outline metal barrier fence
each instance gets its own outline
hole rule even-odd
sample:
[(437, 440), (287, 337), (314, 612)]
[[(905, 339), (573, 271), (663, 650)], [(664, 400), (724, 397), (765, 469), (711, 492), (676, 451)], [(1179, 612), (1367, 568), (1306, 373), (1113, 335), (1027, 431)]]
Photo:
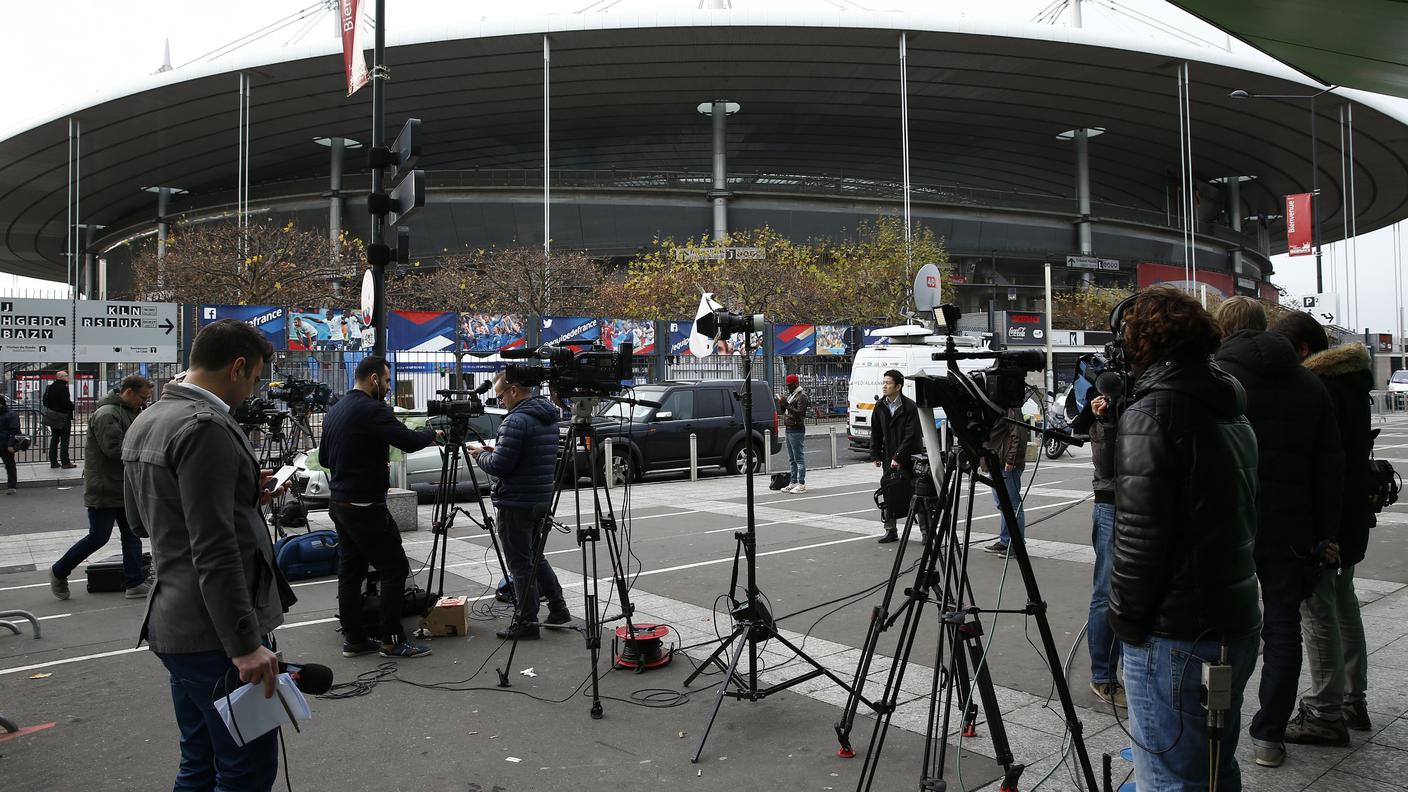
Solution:
[(1408, 392), (1396, 391), (1376, 390), (1371, 393), (1372, 402), (1371, 407), (1371, 418), (1382, 423), (1388, 416), (1408, 414)]

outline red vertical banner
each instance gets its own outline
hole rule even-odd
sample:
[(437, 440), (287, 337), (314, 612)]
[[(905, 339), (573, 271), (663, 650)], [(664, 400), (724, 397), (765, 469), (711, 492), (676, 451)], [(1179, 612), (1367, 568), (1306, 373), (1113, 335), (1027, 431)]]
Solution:
[(369, 81), (369, 74), (366, 64), (361, 30), (362, 6), (359, 0), (340, 0), (339, 4), (345, 72), (349, 97)]
[(1288, 255), (1293, 256), (1311, 255), (1312, 251), (1312, 210), (1311, 205), (1312, 193), (1290, 195), (1286, 196), (1286, 219), (1288, 243)]

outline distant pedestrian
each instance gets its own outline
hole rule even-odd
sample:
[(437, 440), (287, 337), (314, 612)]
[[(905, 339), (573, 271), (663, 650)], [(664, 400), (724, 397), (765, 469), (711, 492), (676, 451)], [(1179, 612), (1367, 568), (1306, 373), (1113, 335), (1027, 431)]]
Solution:
[(69, 450), (71, 430), (75, 407), (69, 388), (69, 372), (65, 370), (56, 372), (54, 381), (48, 386), (42, 398), (44, 423), (50, 430), (49, 460), (51, 468), (73, 469), (77, 466), (71, 462)]
[(7, 476), (7, 495), (14, 495), (17, 491), (17, 471), (15, 458), (18, 451), (18, 439), (21, 434), (21, 428), (18, 413), (9, 407), (6, 397), (0, 396), (0, 456), (3, 460)]
[[(1002, 470), (987, 471), (994, 483), (1001, 482), (1009, 497), (1016, 521), (1015, 527), (1003, 516), (998, 540), (983, 549), (987, 552), (997, 554), (1007, 554), (1013, 532), (1024, 533), (1025, 522), (1021, 488), (1026, 453), (1031, 430), (1007, 421), (998, 421), (993, 427), (985, 447), (996, 453)], [(1023, 423), (1023, 416), (1020, 408), (1010, 408), (1006, 413), (1007, 418)], [(994, 504), (1000, 506), (998, 490), (996, 486), (992, 489)], [(984, 471), (987, 464), (984, 460)]]
[(117, 391), (102, 400), (89, 420), (85, 452), (84, 481), (84, 502), (88, 516), (88, 534), (72, 545), (50, 569), (51, 592), (61, 601), (69, 598), (68, 577), (77, 566), (108, 543), (115, 523), (118, 527), (122, 549), (125, 597), (132, 599), (145, 598), (150, 591), (144, 575), (141, 541), (130, 527), (124, 509), (122, 443), (129, 427), (152, 395), (154, 385), (144, 377), (133, 375), (123, 379)]
[(870, 454), (875, 466), (882, 469), (880, 488), (884, 494), (885, 507), (882, 513), (883, 534), (878, 543), (898, 542), (896, 521), (907, 514), (913, 493), (911, 457), (923, 449), (917, 406), (914, 401), (903, 394), (904, 375), (899, 370), (892, 369), (885, 372), (882, 379), (882, 393), (870, 416), (871, 435)]
[(809, 407), (809, 397), (800, 384), (800, 377), (795, 374), (788, 374), (785, 379), (787, 392), (778, 398), (778, 410), (783, 413), (786, 442), (790, 461), (790, 474), (789, 485), (782, 488), (782, 492), (797, 493), (806, 493), (805, 437), (806, 433), (805, 420)]

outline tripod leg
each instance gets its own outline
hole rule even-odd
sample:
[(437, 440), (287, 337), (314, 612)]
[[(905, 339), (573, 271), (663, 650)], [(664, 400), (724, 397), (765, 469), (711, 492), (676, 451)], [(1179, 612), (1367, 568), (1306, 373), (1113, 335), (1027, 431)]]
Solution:
[(711, 664), (717, 665), (722, 670), (728, 667), (719, 659), (728, 649), (730, 645), (738, 636), (737, 632), (731, 634), (727, 638), (723, 639), (719, 647), (714, 650), (706, 660), (697, 667), (685, 680), (683, 684), (686, 688)]
[[(715, 655), (719, 654), (731, 644), (735, 644), (733, 653), (725, 673), (725, 677), (720, 684), (712, 710), (694, 754), (691, 759), (691, 763), (698, 763), (706, 741), (719, 712), (729, 684), (734, 681), (737, 667), (744, 650), (750, 644), (745, 636), (749, 628), (746, 624), (741, 624), (735, 628), (734, 633), (716, 650)], [(699, 672), (697, 668), (695, 675)]]

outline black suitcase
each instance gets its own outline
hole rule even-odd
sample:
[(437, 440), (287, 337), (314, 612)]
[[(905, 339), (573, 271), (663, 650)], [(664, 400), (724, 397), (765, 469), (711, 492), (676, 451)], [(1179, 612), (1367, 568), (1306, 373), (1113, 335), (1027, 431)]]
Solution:
[[(86, 590), (91, 593), (121, 592), (125, 590), (125, 577), (122, 557), (120, 553), (89, 564), (86, 569)], [(143, 552), (143, 578), (150, 577), (152, 560), (150, 552)]]

